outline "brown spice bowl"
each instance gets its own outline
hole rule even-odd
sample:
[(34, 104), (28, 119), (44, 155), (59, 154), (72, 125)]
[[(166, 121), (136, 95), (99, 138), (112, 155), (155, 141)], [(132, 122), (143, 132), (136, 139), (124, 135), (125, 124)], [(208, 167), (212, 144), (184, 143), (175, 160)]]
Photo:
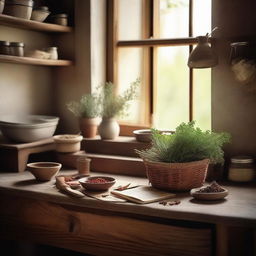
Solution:
[(202, 187), (201, 188), (197, 188), (191, 189), (190, 193), (195, 199), (202, 200), (220, 200), (225, 198), (228, 194), (228, 190), (223, 188), (225, 190), (221, 192), (198, 192)]
[(27, 164), (27, 168), (35, 177), (38, 181), (48, 181), (50, 180), (58, 173), (62, 166), (60, 163), (52, 162), (33, 162), (35, 163), (31, 163)]
[[(79, 183), (87, 190), (98, 191), (102, 191), (107, 190), (114, 185), (116, 181), (113, 177), (101, 176), (94, 176), (90, 177), (87, 177), (79, 179)], [(104, 179), (107, 181), (103, 183), (91, 183), (90, 181), (98, 178)]]

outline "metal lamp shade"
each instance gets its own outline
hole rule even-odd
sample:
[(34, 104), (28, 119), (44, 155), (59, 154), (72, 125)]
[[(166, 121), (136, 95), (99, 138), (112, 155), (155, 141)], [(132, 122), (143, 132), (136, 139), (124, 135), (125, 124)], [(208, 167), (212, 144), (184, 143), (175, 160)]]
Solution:
[(199, 36), (198, 39), (198, 45), (194, 48), (189, 57), (188, 62), (188, 66), (191, 68), (208, 68), (216, 66), (218, 64), (218, 60), (217, 55), (216, 55), (211, 47), (208, 42), (208, 37), (206, 36)]

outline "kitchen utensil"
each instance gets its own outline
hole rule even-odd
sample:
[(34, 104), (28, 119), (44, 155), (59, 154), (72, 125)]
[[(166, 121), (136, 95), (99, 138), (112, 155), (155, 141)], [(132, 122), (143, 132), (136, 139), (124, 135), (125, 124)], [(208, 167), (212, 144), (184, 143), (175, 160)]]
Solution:
[(56, 179), (56, 187), (61, 191), (66, 192), (66, 193), (75, 197), (76, 197), (80, 198), (86, 196), (83, 193), (77, 190), (72, 189), (67, 183), (66, 185), (65, 178), (66, 177), (61, 176), (57, 176)]

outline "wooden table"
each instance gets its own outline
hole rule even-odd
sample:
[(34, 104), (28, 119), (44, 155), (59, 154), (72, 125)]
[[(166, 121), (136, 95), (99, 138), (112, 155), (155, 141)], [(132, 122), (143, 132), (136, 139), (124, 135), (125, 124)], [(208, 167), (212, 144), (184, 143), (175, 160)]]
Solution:
[[(224, 185), (230, 193), (226, 200), (211, 202), (200, 202), (195, 200), (187, 193), (178, 193), (176, 199), (180, 200), (182, 204), (171, 206), (164, 206), (158, 203), (153, 203), (145, 205), (139, 205), (126, 202), (122, 203), (105, 202), (87, 197), (78, 199), (59, 192), (54, 185), (54, 181), (38, 183), (29, 172), (19, 173), (0, 173), (0, 237), (12, 239), (27, 239), (31, 241), (47, 244), (95, 255), (204, 255), (217, 255), (221, 256), (230, 255), (253, 255), (254, 238), (256, 227), (256, 202), (255, 198), (256, 188), (252, 186), (236, 186)], [(148, 184), (145, 178), (112, 175), (119, 181), (143, 184)], [(249, 244), (242, 241), (241, 236), (250, 239)], [(73, 173), (74, 171), (62, 171), (63, 175)]]

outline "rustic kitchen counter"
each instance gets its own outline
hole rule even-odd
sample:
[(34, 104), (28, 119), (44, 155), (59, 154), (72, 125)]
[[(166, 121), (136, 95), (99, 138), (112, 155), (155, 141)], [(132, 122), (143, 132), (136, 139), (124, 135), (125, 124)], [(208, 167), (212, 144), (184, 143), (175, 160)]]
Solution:
[[(187, 193), (177, 193), (176, 199), (181, 201), (180, 205), (166, 206), (156, 203), (139, 205), (126, 202), (122, 203), (105, 202), (87, 197), (75, 198), (59, 192), (54, 185), (55, 180), (43, 183), (37, 182), (29, 171), (21, 173), (0, 173), (0, 236), (18, 239), (25, 238), (34, 241), (62, 247), (97, 255), (121, 255), (168, 255), (171, 251), (173, 255), (226, 255), (230, 254), (229, 241), (229, 230), (238, 229), (255, 236), (256, 222), (256, 202), (255, 198), (256, 186), (222, 185), (230, 191), (225, 200), (201, 202), (195, 200)], [(123, 183), (130, 182), (143, 185), (148, 183), (147, 179), (143, 178), (115, 175), (110, 175)], [(74, 170), (60, 172), (60, 174), (75, 174)]]

